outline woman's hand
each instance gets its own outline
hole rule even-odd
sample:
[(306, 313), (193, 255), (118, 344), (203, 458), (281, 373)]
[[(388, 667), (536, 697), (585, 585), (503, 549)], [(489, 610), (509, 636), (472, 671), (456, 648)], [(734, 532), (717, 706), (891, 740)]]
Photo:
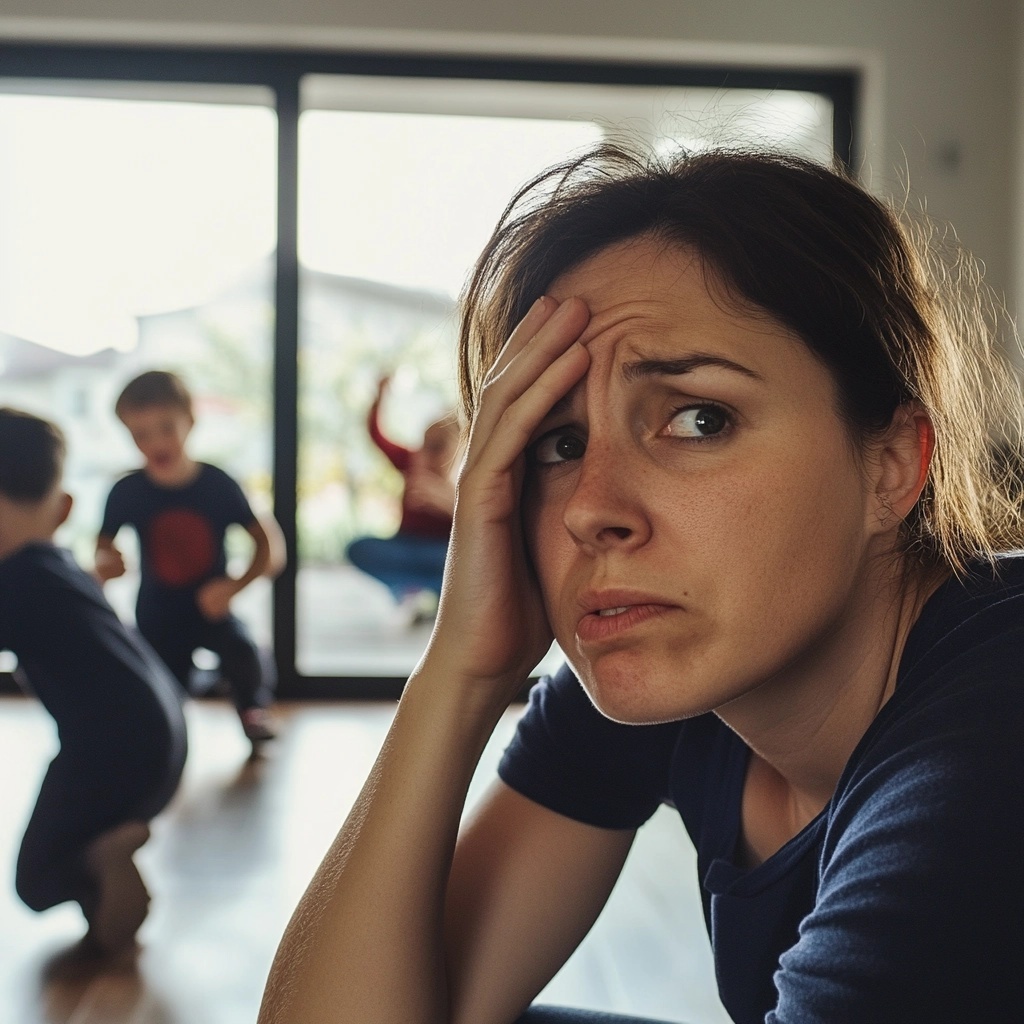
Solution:
[(521, 502), (528, 441), (554, 404), (584, 377), (590, 363), (588, 352), (578, 341), (590, 318), (583, 300), (571, 297), (560, 304), (544, 296), (537, 301), (517, 327), (487, 374), (458, 480), (453, 530), (438, 618), (427, 656), (444, 658), (461, 677), (500, 683), (493, 696), (505, 707), (550, 646), (552, 635), (522, 537)]
[[(535, 919), (509, 911), (521, 901), (508, 894), (538, 881), (531, 869), (551, 878), (545, 853), (552, 849), (544, 837), (556, 834), (564, 868), (578, 878), (581, 826), (537, 833), (536, 820), (520, 829), (520, 856), (506, 862), (503, 842), (489, 843), (490, 829), (479, 830), (476, 846), (490, 866), (490, 876), (473, 873), (474, 856), (462, 859), (468, 884), (457, 885), (459, 909), (445, 911), (456, 839), (469, 785), (495, 722), (550, 645), (551, 634), (523, 544), (520, 507), (526, 445), (549, 410), (587, 371), (590, 356), (577, 342), (590, 317), (583, 301), (541, 299), (518, 326), (487, 377), (459, 480), (453, 532), (439, 614), (428, 650), (406, 686), (389, 733), (362, 792), (290, 922), (270, 972), (260, 1024), (330, 1024), (334, 1022), (437, 1024), (454, 1019), (493, 1020), (510, 1005), (520, 1006), (576, 943), (589, 921), (583, 919), (603, 903), (611, 882), (589, 902), (582, 893), (569, 899), (571, 917), (583, 926), (562, 927), (540, 957), (533, 949)], [(490, 968), (517, 960), (511, 982)], [(508, 880), (508, 885), (474, 886), (478, 878)], [(620, 866), (629, 842), (616, 855)]]

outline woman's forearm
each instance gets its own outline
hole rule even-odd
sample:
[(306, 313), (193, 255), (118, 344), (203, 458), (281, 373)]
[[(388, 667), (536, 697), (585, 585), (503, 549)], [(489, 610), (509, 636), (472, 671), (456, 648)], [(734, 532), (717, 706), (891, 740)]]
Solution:
[(345, 823), (291, 919), (271, 970), (258, 1024), (370, 1024), (401, 1021), (405, 1024), (440, 1024), (448, 1019), (443, 940), (444, 899), (450, 864), (469, 782), (502, 708), (473, 708), (474, 700), (459, 696), (428, 660), (421, 671), (410, 680), (380, 755)]
[(590, 358), (577, 340), (590, 315), (581, 300), (569, 300), (555, 310), (556, 303), (539, 300), (514, 333), (495, 367), (473, 426), (459, 481), (455, 516), (437, 622), (422, 663), (410, 680), (377, 761), (353, 809), (290, 922), (271, 971), (259, 1024), (445, 1024), (449, 1016), (444, 925), (446, 891), (466, 793), (483, 749), (501, 715), (552, 641), (550, 626), (522, 542), (520, 495), (526, 445), (546, 413), (585, 373)]

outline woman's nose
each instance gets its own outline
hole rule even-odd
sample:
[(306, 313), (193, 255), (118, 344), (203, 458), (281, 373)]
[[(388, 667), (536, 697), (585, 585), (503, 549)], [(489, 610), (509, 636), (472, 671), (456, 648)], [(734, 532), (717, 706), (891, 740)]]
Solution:
[(577, 543), (586, 548), (599, 551), (615, 548), (629, 549), (646, 543), (650, 536), (650, 522), (645, 512), (642, 483), (631, 469), (628, 455), (590, 443), (580, 462), (573, 490), (563, 509), (563, 523)]

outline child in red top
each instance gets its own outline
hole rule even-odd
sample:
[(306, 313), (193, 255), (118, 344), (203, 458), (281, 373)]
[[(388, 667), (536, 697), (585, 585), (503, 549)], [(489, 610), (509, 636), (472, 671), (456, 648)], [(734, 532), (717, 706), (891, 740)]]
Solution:
[(404, 478), (400, 523), (397, 533), (390, 538), (360, 537), (349, 544), (346, 554), (353, 565), (384, 583), (399, 603), (421, 615), (426, 609), (425, 600), (435, 606), (440, 589), (454, 509), (455, 493), (452, 471), (460, 435), (455, 418), (450, 415), (431, 423), (425, 430), (422, 446), (417, 449), (408, 449), (388, 439), (380, 428), (379, 413), (389, 380), (385, 377), (379, 383), (376, 397), (368, 413), (368, 428), (370, 437)]

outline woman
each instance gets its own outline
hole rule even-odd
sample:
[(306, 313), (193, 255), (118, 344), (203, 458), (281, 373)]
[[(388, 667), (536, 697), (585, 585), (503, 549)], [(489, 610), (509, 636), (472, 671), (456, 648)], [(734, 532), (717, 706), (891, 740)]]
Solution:
[[(1024, 566), (997, 553), (1024, 545), (1018, 490), (993, 453), (994, 439), (1012, 431), (1010, 378), (979, 327), (979, 309), (961, 301), (950, 319), (894, 215), (842, 175), (792, 158), (712, 151), (661, 169), (607, 148), (537, 180), (510, 205), (468, 288), (460, 354), (469, 433), (439, 620), (362, 794), (288, 927), (271, 974), (261, 1020), (267, 1024), (388, 1021), (508, 1024), (522, 1013), (592, 925), (617, 877), (637, 829), (662, 801), (676, 804), (695, 843), (722, 1002), (737, 1022), (1007, 1021), (1022, 1012), (1021, 667), (1024, 650)], [(487, 737), (554, 635), (572, 666), (537, 686), (489, 795), (458, 832), (467, 786)]]

